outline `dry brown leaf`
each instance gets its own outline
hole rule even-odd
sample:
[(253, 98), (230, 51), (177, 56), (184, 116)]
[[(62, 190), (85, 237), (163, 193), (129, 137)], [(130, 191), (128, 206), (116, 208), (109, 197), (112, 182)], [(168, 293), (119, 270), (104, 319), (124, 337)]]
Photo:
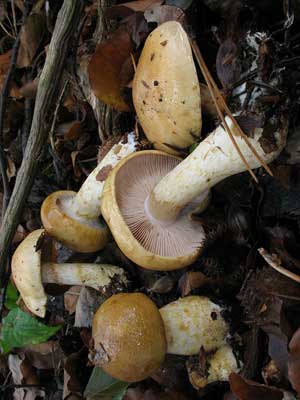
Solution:
[(212, 282), (212, 279), (203, 274), (202, 272), (198, 271), (188, 271), (181, 277), (178, 284), (181, 295), (182, 296), (186, 296), (191, 293), (192, 289), (199, 289), (199, 288)]
[(26, 347), (19, 350), (18, 349), (18, 353), (24, 360), (25, 356), (32, 366), (38, 369), (46, 370), (53, 369), (57, 370), (59, 366), (62, 362), (64, 358), (64, 354), (60, 346), (58, 341), (49, 341), (44, 343), (26, 346)]
[(288, 370), (288, 376), (294, 390), (299, 394), (300, 394), (300, 326), (293, 336), (289, 344)]
[(276, 388), (260, 384), (253, 381), (247, 380), (240, 375), (235, 373), (231, 373), (229, 377), (230, 387), (232, 392), (237, 396), (238, 400), (282, 400), (284, 397), (284, 392)]
[(20, 68), (28, 67), (31, 66), (37, 51), (43, 39), (44, 35), (46, 31), (46, 23), (45, 16), (40, 13), (33, 13), (27, 17), (25, 24), (22, 26), (21, 31), (20, 46), (18, 54), (17, 62), (17, 66)]
[(78, 352), (72, 354), (66, 359), (64, 367), (64, 381), (63, 396), (63, 400), (69, 400), (73, 398), (76, 399), (82, 399), (83, 385), (80, 379), (82, 375), (81, 369), (85, 368), (85, 362), (84, 362), (87, 351), (86, 349), (83, 349)]
[[(30, 364), (26, 359), (22, 359), (19, 355), (14, 355), (10, 354), (8, 360), (9, 368), (12, 374), (13, 381), (15, 385), (39, 385), (39, 381), (37, 376), (34, 370)], [(37, 387), (25, 387), (23, 388), (16, 388), (14, 392), (14, 400), (40, 400), (45, 399), (45, 392)]]
[(154, 5), (146, 10), (144, 14), (145, 18), (149, 24), (150, 23), (153, 22), (158, 24), (159, 25), (165, 22), (170, 21), (175, 21), (179, 22), (182, 24), (186, 23), (185, 22), (185, 14), (182, 9), (181, 9), (177, 7), (166, 5)]
[[(123, 65), (130, 56), (133, 51), (133, 48), (130, 36), (125, 26), (121, 26), (118, 30), (113, 33), (105, 42), (99, 44), (94, 54), (91, 59), (88, 67), (88, 71), (91, 88), (97, 98), (104, 102), (106, 104), (110, 105), (119, 111), (130, 111), (130, 109), (123, 99), (122, 94), (120, 75)], [(121, 80), (125, 80), (123, 76)]]
[(19, 91), (21, 95), (22, 96), (26, 98), (35, 98), (37, 92), (38, 82), (38, 78), (36, 78), (32, 81), (30, 81), (24, 84), (19, 90)]
[(16, 175), (16, 168), (15, 164), (9, 156), (7, 154), (6, 158), (7, 162), (7, 176), (10, 183), (11, 178), (15, 177)]
[(121, 18), (127, 17), (133, 13), (136, 12), (145, 12), (149, 7), (153, 7), (155, 5), (161, 5), (163, 2), (163, 0), (140, 0), (136, 1), (133, 1), (113, 6), (108, 8), (105, 13), (108, 18), (116, 17)]
[(82, 287), (78, 301), (76, 307), (75, 322), (74, 327), (90, 327), (92, 324), (93, 317), (97, 309), (100, 305), (105, 300), (96, 290), (86, 287)]
[(69, 289), (64, 295), (64, 304), (65, 308), (69, 313), (70, 315), (75, 313), (76, 309), (76, 305), (78, 301), (80, 293), (82, 286), (80, 286), (76, 285), (78, 286), (73, 286), (69, 288)]
[(78, 178), (82, 175), (82, 171), (78, 165), (77, 166), (76, 159), (77, 157), (80, 152), (81, 151), (73, 151), (72, 153), (71, 151), (71, 156), (72, 164), (74, 172), (74, 175)]

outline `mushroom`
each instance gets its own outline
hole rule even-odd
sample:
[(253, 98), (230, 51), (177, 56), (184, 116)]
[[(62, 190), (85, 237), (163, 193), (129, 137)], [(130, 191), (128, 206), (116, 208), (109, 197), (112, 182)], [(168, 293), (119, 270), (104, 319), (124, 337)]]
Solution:
[(73, 250), (84, 253), (97, 251), (103, 248), (107, 242), (109, 237), (109, 232), (106, 226), (99, 219), (101, 212), (101, 197), (104, 183), (107, 176), (111, 169), (123, 158), (137, 149), (137, 142), (133, 132), (127, 135), (119, 143), (115, 144), (107, 154), (87, 178), (78, 193), (71, 191), (57, 191), (48, 196), (43, 202), (41, 210), (41, 218), (46, 231), (57, 240)]
[(76, 263), (72, 264), (66, 263), (59, 264), (55, 263), (43, 263), (41, 258), (42, 256), (39, 246), (39, 241), (44, 233), (44, 229), (39, 229), (30, 233), (21, 243), (17, 248), (12, 258), (12, 274), (13, 280), (24, 302), (29, 310), (34, 314), (40, 317), (44, 317), (46, 310), (47, 296), (44, 290), (43, 283), (53, 283), (67, 285), (86, 285), (98, 290), (106, 291), (115, 283), (126, 284), (127, 280), (125, 273), (121, 268), (114, 266), (102, 264)]
[[(153, 302), (146, 295), (139, 293), (125, 293), (112, 296), (99, 307), (93, 319), (92, 332), (94, 347), (91, 353), (91, 357), (94, 364), (99, 366), (112, 376), (121, 380), (132, 382), (144, 379), (156, 371), (162, 363), (166, 352), (173, 354), (188, 356), (198, 354), (201, 349), (210, 354), (211, 364), (209, 371), (211, 381), (228, 379), (226, 373), (238, 370), (234, 355), (229, 353), (230, 346), (225, 343), (229, 328), (221, 314), (222, 308), (212, 302), (207, 298), (199, 296), (189, 296), (170, 303), (158, 310)], [(227, 356), (222, 360), (222, 354)], [(222, 369), (226, 369), (225, 373)]]
[(200, 89), (196, 70), (188, 37), (180, 23), (175, 21), (169, 21), (160, 25), (148, 36), (139, 60), (134, 78), (132, 92), (135, 109), (142, 127), (149, 141), (153, 143), (155, 148), (171, 154), (177, 154), (180, 150), (188, 148), (192, 144), (200, 137), (202, 120), (201, 119), (201, 106)]
[(229, 329), (228, 325), (222, 316), (222, 308), (218, 305), (212, 302), (209, 298), (202, 296), (191, 296), (181, 298), (166, 305), (160, 309), (160, 313), (164, 322), (168, 346), (167, 352), (171, 354), (182, 355), (194, 355), (199, 353), (201, 347), (207, 352), (214, 350), (223, 345), (228, 334)]
[(166, 353), (166, 340), (163, 322), (159, 311), (154, 303), (146, 296), (140, 293), (123, 293), (112, 296), (101, 305), (94, 316), (92, 327), (92, 333), (94, 345), (94, 349), (92, 357), (94, 364), (101, 366), (105, 372), (118, 379), (129, 382), (133, 382), (143, 380), (159, 368), (163, 361)]
[[(184, 267), (194, 262), (202, 250), (205, 237), (204, 231), (200, 223), (190, 218), (190, 213), (199, 202), (199, 198), (209, 189), (227, 177), (245, 171), (246, 167), (233, 145), (226, 131), (220, 125), (185, 159), (181, 162), (173, 156), (156, 151), (142, 151), (128, 156), (117, 165), (110, 174), (104, 185), (101, 209), (103, 217), (109, 226), (114, 237), (119, 247), (127, 257), (140, 266), (155, 270), (172, 270)], [(263, 128), (255, 128), (252, 137), (248, 137), (248, 141), (265, 163), (269, 163), (276, 158), (285, 145), (286, 129), (280, 126), (274, 135), (275, 140), (271, 151), (265, 149), (265, 133)], [(261, 165), (232, 123), (231, 119), (227, 117), (227, 123), (234, 135), (235, 140), (248, 163), (251, 168), (256, 168)]]
[(219, 381), (229, 381), (229, 375), (234, 372), (238, 373), (240, 369), (236, 356), (234, 355), (232, 347), (228, 344), (225, 344), (214, 352), (205, 354), (205, 366), (204, 370), (200, 369), (197, 361), (194, 366), (193, 360), (189, 360), (192, 361), (187, 363), (189, 379), (194, 388), (198, 390), (203, 388), (209, 384)]

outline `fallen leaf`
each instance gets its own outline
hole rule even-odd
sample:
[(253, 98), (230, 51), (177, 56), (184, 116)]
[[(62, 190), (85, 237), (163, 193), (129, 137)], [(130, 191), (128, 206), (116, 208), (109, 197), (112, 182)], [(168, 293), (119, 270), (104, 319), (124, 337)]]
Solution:
[(282, 400), (284, 397), (284, 393), (280, 390), (276, 388), (260, 384), (253, 381), (248, 380), (244, 379), (241, 375), (235, 373), (231, 373), (229, 377), (230, 387), (232, 392), (237, 396), (238, 400)]
[(145, 18), (148, 23), (156, 23), (159, 25), (165, 22), (170, 21), (175, 21), (179, 22), (182, 24), (186, 23), (185, 19), (185, 15), (182, 9), (168, 5), (155, 5), (146, 10), (144, 14)]
[(90, 327), (92, 324), (93, 317), (100, 304), (102, 304), (105, 299), (95, 290), (91, 288), (83, 287), (81, 289), (78, 301), (76, 305), (75, 321), (74, 326), (77, 327)]
[(226, 39), (220, 46), (217, 54), (216, 61), (216, 68), (218, 77), (225, 88), (230, 86), (232, 84), (237, 81), (240, 75), (240, 67), (237, 61), (237, 47), (235, 43), (230, 39)]
[(202, 272), (198, 271), (188, 271), (181, 277), (178, 283), (179, 290), (182, 297), (186, 296), (191, 293), (192, 290), (200, 288), (213, 282), (213, 279), (210, 278), (203, 274)]
[(288, 376), (294, 390), (299, 394), (300, 394), (300, 328), (298, 328), (298, 329), (294, 334), (289, 344), (288, 370)]
[(83, 349), (76, 353), (71, 354), (66, 360), (64, 366), (64, 377), (63, 400), (71, 399), (73, 395), (75, 398), (82, 399), (83, 397), (83, 385), (84, 375), (86, 371), (85, 359), (87, 355), (87, 351), (84, 347)]
[(129, 385), (129, 383), (120, 381), (110, 376), (104, 372), (101, 368), (95, 367), (92, 373), (88, 383), (84, 392), (84, 395), (87, 400), (110, 400), (108, 399), (117, 400), (122, 400), (127, 388)]
[(69, 288), (67, 292), (64, 293), (64, 304), (65, 308), (68, 312), (70, 315), (75, 313), (76, 309), (76, 305), (79, 299), (79, 297), (82, 286), (73, 286)]
[(37, 344), (45, 341), (59, 330), (62, 326), (47, 326), (37, 321), (35, 318), (18, 308), (13, 308), (2, 321), (1, 332), (1, 339), (0, 343), (2, 348), (5, 353), (16, 347), (22, 347), (29, 344)]
[(178, 7), (184, 10), (188, 8), (192, 3), (195, 0), (167, 0), (164, 2), (168, 5)]
[(139, 0), (137, 1), (133, 1), (109, 7), (107, 9), (105, 12), (106, 17), (111, 18), (125, 18), (134, 13), (135, 12), (145, 12), (148, 8), (153, 6), (156, 5), (161, 5), (163, 2), (163, 0)]
[(5, 307), (9, 310), (13, 309), (18, 307), (16, 303), (19, 297), (18, 291), (17, 290), (10, 281), (7, 286), (5, 302)]
[(64, 358), (64, 354), (60, 346), (58, 341), (52, 341), (54, 340), (43, 343), (34, 345), (30, 345), (26, 346), (18, 351), (18, 354), (27, 359), (33, 367), (43, 370), (47, 370), (52, 369), (57, 370), (59, 366), (62, 362)]
[(23, 359), (17, 355), (10, 354), (8, 358), (8, 362), (9, 368), (12, 374), (12, 378), (15, 385), (36, 385), (36, 387), (31, 387), (15, 388), (14, 393), (14, 400), (38, 400), (45, 399), (46, 393), (42, 390), (39, 389), (39, 381), (37, 376), (34, 370), (29, 362), (25, 359)]
[(38, 78), (36, 78), (32, 81), (27, 82), (19, 89), (20, 95), (26, 98), (35, 98), (36, 96), (38, 85)]
[(174, 286), (175, 283), (173, 278), (168, 275), (165, 275), (154, 282), (154, 283), (149, 290), (155, 293), (163, 294), (166, 293), (170, 292)]
[(90, 61), (88, 68), (88, 71), (91, 88), (97, 98), (104, 102), (106, 104), (110, 105), (119, 111), (129, 111), (130, 109), (123, 99), (122, 94), (122, 90), (120, 82), (120, 74), (123, 65), (133, 51), (133, 47), (131, 42), (131, 38), (125, 26), (121, 26), (118, 30), (111, 34), (107, 40), (97, 46), (96, 50)]
[(29, 15), (21, 29), (20, 44), (17, 61), (17, 66), (20, 68), (29, 67), (31, 66), (37, 51), (43, 39), (44, 35), (46, 31), (46, 23), (45, 16), (40, 13), (34, 13)]

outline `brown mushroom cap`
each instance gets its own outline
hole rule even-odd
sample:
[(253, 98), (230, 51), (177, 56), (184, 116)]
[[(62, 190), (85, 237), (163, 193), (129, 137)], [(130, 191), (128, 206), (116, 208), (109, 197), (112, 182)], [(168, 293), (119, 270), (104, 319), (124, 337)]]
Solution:
[(107, 373), (116, 378), (124, 381), (131, 382), (143, 380), (160, 367), (164, 359), (167, 347), (164, 327), (163, 322), (158, 309), (154, 303), (146, 296), (140, 293), (123, 293), (114, 295), (104, 302), (97, 311), (94, 317), (92, 331), (95, 351), (94, 362), (102, 367)]
[(72, 198), (76, 196), (76, 192), (70, 191), (57, 191), (48, 196), (43, 203), (41, 209), (41, 218), (46, 231), (57, 240), (75, 251), (85, 253), (98, 251), (104, 247), (108, 240), (109, 236), (109, 229), (97, 219), (91, 219), (79, 218), (69, 214), (68, 204), (71, 202)]
[(156, 220), (148, 214), (145, 208), (145, 203), (152, 190), (158, 182), (180, 162), (178, 158), (159, 151), (142, 151), (131, 155), (121, 161), (111, 173), (106, 181), (103, 192), (101, 210), (104, 218), (109, 226), (118, 245), (125, 255), (137, 264), (145, 268), (156, 270), (172, 270), (184, 267), (195, 261), (200, 252), (205, 235), (202, 226), (197, 222), (190, 219), (190, 212), (198, 206), (197, 198), (182, 210), (176, 220), (170, 223)]
[(11, 264), (12, 270), (12, 275), (14, 282), (21, 294), (22, 298), (28, 309), (38, 316), (45, 317), (47, 298), (42, 282), (41, 267), (41, 250), (36, 247), (39, 240), (44, 231), (43, 228), (32, 232), (21, 242), (14, 253)]
[(148, 37), (139, 60), (133, 83), (133, 102), (141, 125), (149, 141), (153, 142), (155, 148), (171, 154), (178, 154), (178, 150), (187, 148), (196, 141), (200, 135), (202, 122), (201, 117), (201, 110), (200, 89), (196, 70), (188, 37), (180, 23), (175, 21), (168, 21), (157, 27)]

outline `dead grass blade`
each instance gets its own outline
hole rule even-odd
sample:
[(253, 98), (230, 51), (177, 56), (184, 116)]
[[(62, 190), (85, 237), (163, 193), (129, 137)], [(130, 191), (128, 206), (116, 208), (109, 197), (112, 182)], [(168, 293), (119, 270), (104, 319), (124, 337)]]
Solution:
[(222, 95), (209, 71), (202, 56), (201, 52), (195, 40), (190, 40), (191, 46), (200, 68), (208, 87), (216, 108), (219, 116), (223, 124), (225, 129), (229, 136), (234, 146), (250, 174), (257, 183), (258, 181), (245, 158), (240, 150), (228, 125), (225, 119), (226, 114), (231, 120), (235, 129), (245, 141), (248, 146), (256, 158), (267, 172), (272, 176), (273, 176), (272, 172), (265, 162), (264, 162), (250, 142), (246, 134), (242, 130), (234, 117), (228, 107)]

